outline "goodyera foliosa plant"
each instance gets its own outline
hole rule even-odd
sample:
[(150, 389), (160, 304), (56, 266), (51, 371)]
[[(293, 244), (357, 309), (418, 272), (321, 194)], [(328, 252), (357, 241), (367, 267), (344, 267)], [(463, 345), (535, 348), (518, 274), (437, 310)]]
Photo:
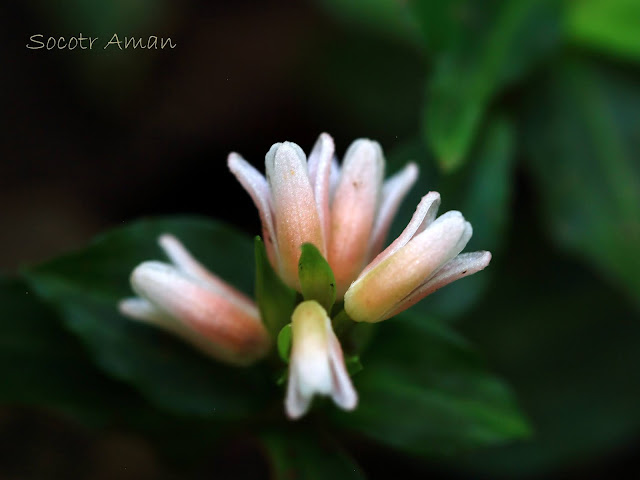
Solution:
[[(331, 285), (336, 296), (334, 309), (307, 295), (281, 323), (289, 329), (290, 343), (285, 411), (291, 419), (299, 418), (307, 412), (314, 395), (330, 396), (339, 407), (349, 411), (357, 406), (358, 398), (347, 369), (341, 341), (333, 330), (347, 331), (358, 322), (380, 322), (397, 314), (448, 283), (482, 270), (490, 262), (491, 254), (485, 251), (461, 254), (472, 234), (471, 226), (458, 211), (449, 211), (437, 217), (440, 195), (431, 191), (423, 197), (407, 227), (386, 249), (382, 250), (387, 232), (402, 200), (417, 178), (418, 168), (413, 162), (384, 182), (385, 161), (380, 145), (374, 141), (358, 138), (348, 149), (340, 167), (334, 155), (334, 142), (328, 134), (321, 134), (308, 158), (298, 144), (287, 142), (274, 144), (265, 157), (266, 178), (236, 153), (229, 154), (228, 167), (251, 197), (259, 212), (267, 256), (273, 269), (288, 287), (304, 293), (299, 267), (302, 245), (312, 244), (326, 260), (334, 276)], [(240, 366), (248, 366), (267, 356), (274, 348), (274, 340), (262, 320), (256, 303), (209, 271), (195, 259), (175, 237), (164, 233), (158, 241), (172, 264), (155, 261), (143, 262), (131, 273), (131, 285), (138, 297), (123, 300), (119, 307), (123, 314), (174, 333), (217, 360)]]

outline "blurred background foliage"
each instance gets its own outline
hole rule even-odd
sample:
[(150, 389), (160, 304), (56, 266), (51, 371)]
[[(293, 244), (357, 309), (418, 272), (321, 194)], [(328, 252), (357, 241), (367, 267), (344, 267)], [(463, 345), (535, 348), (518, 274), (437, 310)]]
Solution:
[[(76, 478), (220, 478), (382, 478), (412, 474), (434, 478), (602, 478), (640, 472), (637, 456), (640, 433), (640, 157), (640, 2), (633, 0), (352, 0), (214, 2), (207, 0), (64, 1), (29, 0), (2, 4), (3, 126), (0, 159), (1, 280), (0, 285), (0, 476), (11, 479)], [(173, 339), (122, 319), (112, 307), (117, 298), (128, 295), (127, 273), (139, 260), (162, 257), (153, 238), (166, 229), (176, 232), (210, 268), (250, 293), (253, 288), (253, 236), (260, 230), (251, 201), (226, 170), (226, 155), (234, 149), (258, 166), (272, 142), (288, 139), (308, 150), (322, 130), (334, 135), (340, 156), (353, 138), (364, 136), (381, 141), (391, 173), (412, 159), (420, 164), (421, 176), (399, 213), (390, 237), (403, 229), (421, 195), (432, 189), (442, 193), (443, 210), (460, 209), (475, 227), (469, 249), (491, 249), (494, 258), (488, 270), (443, 289), (402, 316), (382, 325), (362, 359), (364, 370), (353, 378), (362, 396), (361, 408), (351, 416), (320, 405), (319, 415), (282, 429), (280, 393), (270, 370), (234, 371), (208, 361)], [(50, 36), (98, 36), (103, 44), (113, 35), (171, 37), (179, 46), (169, 51), (32, 51), (24, 47), (32, 34)], [(193, 214), (208, 218), (163, 217), (121, 226), (140, 217)], [(118, 226), (89, 245), (91, 237)]]

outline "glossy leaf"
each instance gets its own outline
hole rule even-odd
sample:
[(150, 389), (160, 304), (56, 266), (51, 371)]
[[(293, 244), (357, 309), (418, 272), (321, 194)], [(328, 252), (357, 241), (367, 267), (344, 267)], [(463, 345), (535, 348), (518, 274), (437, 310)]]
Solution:
[(261, 317), (271, 335), (275, 338), (284, 326), (289, 323), (295, 306), (296, 296), (296, 292), (285, 284), (274, 270), (269, 261), (264, 244), (260, 237), (256, 237), (254, 247), (256, 266), (255, 295), (260, 311)]
[(456, 451), (505, 442), (528, 436), (529, 427), (516, 406), (513, 396), (505, 384), (489, 372), (469, 345), (446, 327), (428, 319), (403, 314), (379, 325), (374, 340), (362, 357), (366, 368), (353, 379), (360, 398), (358, 408), (352, 413), (334, 412), (334, 419), (344, 428), (359, 432), (379, 442), (410, 453), (421, 455), (449, 454)]
[(261, 434), (261, 439), (266, 451), (272, 472), (272, 478), (276, 480), (323, 480), (327, 479), (338, 480), (364, 479), (364, 476), (355, 462), (335, 441), (322, 432), (315, 432), (310, 429), (304, 430), (290, 427), (282, 431), (272, 431)]
[(29, 283), (63, 318), (66, 326), (82, 340), (95, 357), (97, 364), (109, 374), (133, 385), (156, 406), (179, 414), (228, 419), (244, 418), (260, 406), (266, 383), (266, 376), (260, 375), (259, 369), (248, 370), (228, 367), (203, 356), (172, 336), (146, 325), (139, 324), (121, 316), (117, 310), (117, 300), (132, 294), (127, 280), (131, 271), (141, 261), (164, 258), (155, 240), (161, 234), (167, 232), (176, 235), (202, 263), (231, 283), (247, 291), (253, 275), (251, 266), (252, 250), (250, 240), (221, 224), (198, 219), (164, 218), (137, 222), (102, 235), (86, 248), (30, 269), (25, 273)]
[(640, 163), (638, 159), (640, 132), (636, 119), (640, 106), (640, 97), (636, 78), (610, 69), (597, 69), (588, 64), (573, 62), (555, 70), (532, 94), (524, 117), (525, 145), (529, 169), (533, 176), (541, 202), (543, 219), (555, 241), (568, 252), (587, 261), (613, 283), (623, 289), (640, 304), (640, 256), (637, 249), (640, 244)]

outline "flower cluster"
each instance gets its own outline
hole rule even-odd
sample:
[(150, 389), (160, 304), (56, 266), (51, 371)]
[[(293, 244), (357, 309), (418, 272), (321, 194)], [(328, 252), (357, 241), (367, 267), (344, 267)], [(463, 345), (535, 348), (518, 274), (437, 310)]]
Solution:
[[(398, 238), (382, 251), (389, 227), (402, 200), (417, 178), (418, 168), (412, 163), (384, 182), (385, 161), (379, 143), (365, 139), (355, 140), (348, 149), (341, 166), (335, 158), (333, 139), (322, 133), (308, 157), (298, 145), (288, 142), (274, 144), (265, 158), (266, 178), (235, 152), (229, 155), (228, 167), (252, 198), (259, 212), (267, 254), (274, 269), (289, 287), (301, 291), (298, 267), (302, 244), (312, 243), (326, 259), (333, 272), (337, 296), (350, 320), (357, 322), (378, 322), (392, 317), (443, 286), (485, 268), (491, 259), (490, 252), (461, 253), (472, 235), (472, 228), (459, 211), (449, 211), (437, 217), (440, 195), (431, 191), (421, 199), (410, 222)], [(266, 356), (272, 348), (273, 342), (262, 323), (258, 309), (251, 300), (209, 272), (193, 258), (175, 238), (164, 234), (159, 242), (174, 265), (157, 262), (145, 262), (136, 268), (131, 277), (132, 288), (140, 297), (122, 301), (120, 307), (124, 314), (174, 332), (217, 359), (237, 365), (248, 365)], [(291, 349), (285, 408), (290, 418), (298, 418), (306, 413), (314, 394), (331, 396), (336, 404), (345, 409), (356, 408), (357, 396), (346, 369), (341, 344), (333, 330), (330, 315), (317, 301), (307, 300), (296, 307), (291, 318)]]

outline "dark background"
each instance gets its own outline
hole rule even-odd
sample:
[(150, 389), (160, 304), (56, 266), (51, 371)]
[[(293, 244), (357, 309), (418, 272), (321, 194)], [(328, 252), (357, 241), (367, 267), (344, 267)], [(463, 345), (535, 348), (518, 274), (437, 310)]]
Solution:
[[(428, 100), (424, 84), (434, 67), (429, 54), (398, 34), (335, 13), (334, 2), (184, 1), (105, 2), (105, 6), (77, 0), (57, 3), (42, 1), (11, 2), (3, 5), (0, 21), (3, 120), (0, 149), (0, 271), (8, 273), (86, 244), (97, 233), (141, 217), (162, 214), (200, 214), (222, 219), (254, 236), (260, 227), (252, 202), (226, 169), (226, 156), (236, 150), (260, 169), (265, 152), (276, 141), (291, 140), (308, 151), (321, 131), (333, 135), (339, 157), (355, 137), (378, 139), (386, 152), (394, 152), (416, 138), (422, 128), (421, 104)], [(491, 478), (498, 473), (509, 478), (606, 478), (639, 473), (637, 356), (627, 356), (621, 348), (638, 349), (637, 308), (603, 270), (553, 242), (540, 208), (542, 191), (518, 146), (508, 202), (511, 220), (502, 233), (504, 253), (495, 260), (504, 274), (490, 286), (474, 309), (458, 316), (461, 329), (513, 385), (525, 411), (539, 428), (533, 446), (463, 455), (466, 473), (459, 473), (458, 459), (442, 462), (412, 459), (352, 438), (347, 443), (370, 478), (409, 476), (439, 478)], [(48, 411), (12, 405), (0, 408), (0, 478), (260, 478), (268, 471), (257, 446), (241, 437), (188, 466), (169, 466), (143, 438), (119, 430), (93, 431)], [(505, 89), (493, 104), (503, 111), (518, 111), (563, 56), (584, 56), (633, 79), (640, 78), (635, 62), (604, 52), (573, 45), (559, 47), (523, 80)], [(65, 51), (30, 50), (25, 47), (31, 34), (74, 36), (81, 32), (105, 41), (114, 33), (171, 37), (178, 45), (171, 51)], [(423, 162), (420, 190), (429, 189), (438, 167), (427, 147), (427, 157), (402, 159)], [(560, 336), (537, 324), (558, 325), (569, 318)], [(630, 417), (614, 400), (629, 394)], [(620, 363), (608, 363), (602, 376), (591, 374), (619, 353)], [(638, 151), (630, 153), (637, 173)], [(637, 125), (638, 111), (626, 124)], [(621, 380), (613, 386), (600, 378)]]

